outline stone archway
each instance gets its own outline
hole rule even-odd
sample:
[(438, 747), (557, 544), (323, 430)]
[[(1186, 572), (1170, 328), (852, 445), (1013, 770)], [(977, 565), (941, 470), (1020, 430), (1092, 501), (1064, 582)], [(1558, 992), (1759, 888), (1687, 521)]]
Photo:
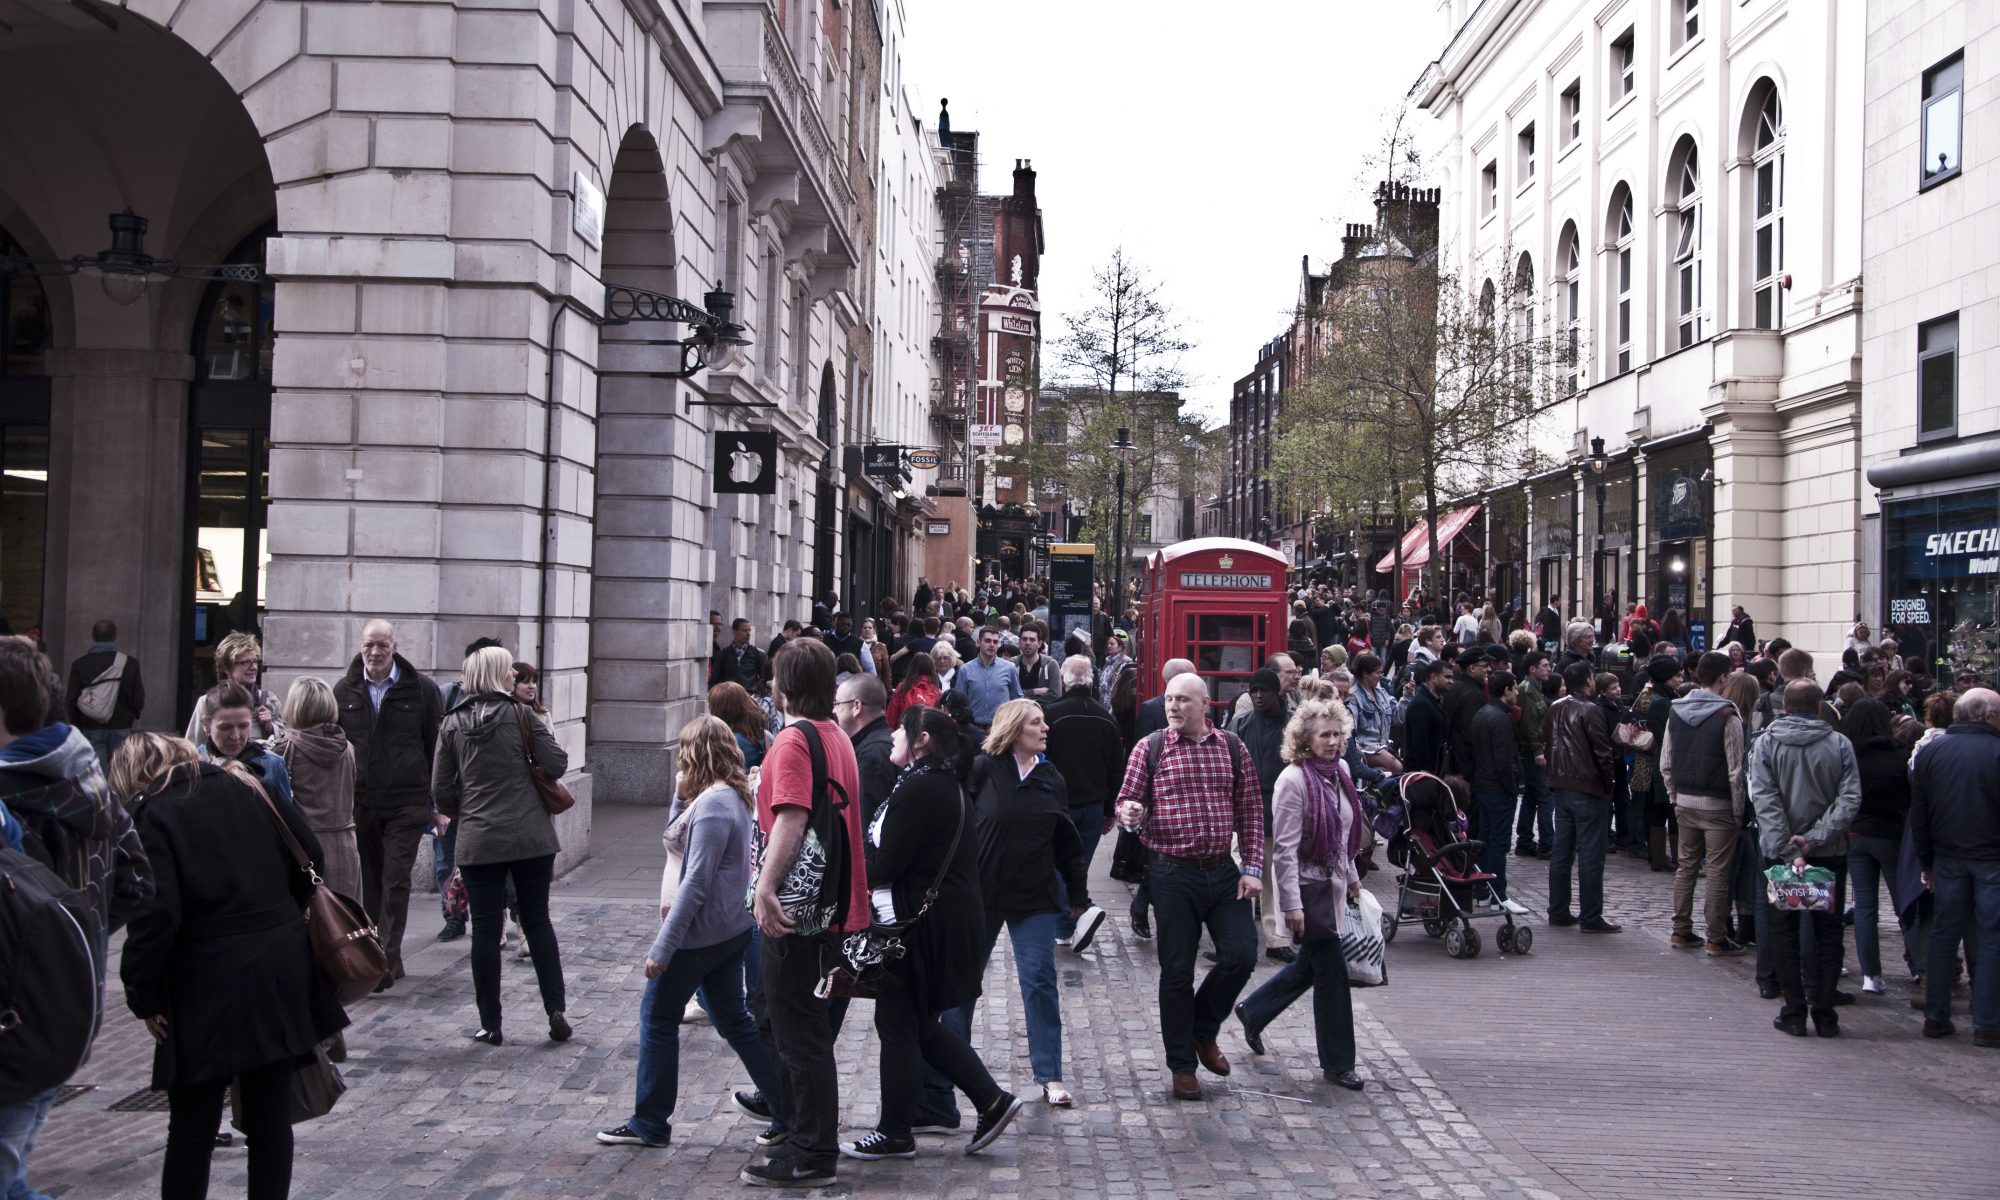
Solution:
[[(17, 10), (0, 45), (0, 199), (7, 227), (33, 255), (62, 258), (99, 253), (109, 242), (108, 215), (129, 210), (146, 219), (145, 252), (185, 262), (218, 262), (277, 215), (278, 203), (263, 131), (241, 94), (278, 64), (267, 53), (249, 62), (245, 48), (259, 40), (216, 15), (243, 7), (193, 0), (166, 29), (133, 12), (95, 6), (95, 20), (64, 20), (52, 11)], [(47, 280), (52, 335), (46, 356), (48, 485), (41, 597), (43, 638), (58, 663), (83, 652), (96, 619), (115, 621), (123, 647), (137, 655), (149, 687), (145, 725), (179, 727), (184, 697), (198, 682), (186, 668), (197, 605), (188, 583), (203, 477), (190, 469), (190, 385), (203, 371), (193, 345), (205, 282), (154, 277), (136, 295), (89, 273)], [(241, 583), (245, 556), (260, 553), (238, 537), (233, 566)], [(268, 355), (260, 421), (270, 423)], [(262, 474), (250, 473), (241, 485), (261, 486)], [(254, 611), (256, 588), (239, 587)]]
[[(599, 346), (597, 451), (591, 567), (588, 752), (597, 797), (613, 802), (669, 804), (676, 731), (702, 708), (705, 681), (706, 599), (699, 577), (708, 522), (701, 505), (707, 449), (701, 425), (681, 412), (690, 385), (656, 376), (679, 365), (679, 348), (664, 344), (685, 332), (676, 324), (636, 323), (603, 329)], [(608, 186), (601, 274), (603, 281), (679, 296), (675, 217), (659, 147), (650, 131), (636, 124), (623, 135)]]

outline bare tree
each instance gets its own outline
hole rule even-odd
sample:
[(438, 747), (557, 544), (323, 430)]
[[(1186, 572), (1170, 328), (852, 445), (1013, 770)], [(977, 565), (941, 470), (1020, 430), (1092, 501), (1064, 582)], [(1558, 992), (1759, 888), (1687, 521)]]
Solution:
[[(1561, 396), (1565, 348), (1539, 332), (1532, 284), (1503, 271), (1498, 280), (1472, 281), (1439, 252), (1435, 192), (1394, 177), (1378, 186), (1375, 240), (1362, 254), (1341, 260), (1317, 310), (1301, 314), (1307, 348), (1305, 369), (1291, 390), (1274, 451), (1275, 473), (1290, 497), (1309, 511), (1351, 514), (1400, 494), (1418, 500), (1428, 527), (1427, 581), (1441, 564), (1437, 532), (1439, 509), (1453, 498), (1535, 470), (1529, 427), (1536, 412)], [(1383, 159), (1409, 173), (1418, 167), (1398, 120)]]

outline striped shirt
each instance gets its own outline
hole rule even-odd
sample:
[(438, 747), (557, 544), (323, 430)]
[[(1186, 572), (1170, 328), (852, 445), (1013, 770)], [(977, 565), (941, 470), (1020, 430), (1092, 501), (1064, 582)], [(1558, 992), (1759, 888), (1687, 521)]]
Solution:
[[(1265, 842), (1263, 807), (1257, 773), (1247, 747), (1211, 724), (1199, 739), (1190, 739), (1171, 727), (1165, 731), (1152, 783), (1149, 811), (1138, 828), (1143, 843), (1151, 852), (1202, 859), (1229, 854), (1233, 837), (1242, 854), (1244, 874), (1261, 877)], [(1142, 739), (1129, 757), (1116, 803), (1147, 802), (1146, 762), (1148, 741)]]

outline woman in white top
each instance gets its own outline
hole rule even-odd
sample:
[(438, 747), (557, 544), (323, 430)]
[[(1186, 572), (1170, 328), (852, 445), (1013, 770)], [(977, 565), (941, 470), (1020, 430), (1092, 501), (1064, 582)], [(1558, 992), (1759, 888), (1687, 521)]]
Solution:
[(1481, 621), (1473, 613), (1470, 603), (1461, 602), (1457, 605), (1459, 614), (1453, 626), (1453, 635), (1462, 646), (1470, 646), (1476, 644)]

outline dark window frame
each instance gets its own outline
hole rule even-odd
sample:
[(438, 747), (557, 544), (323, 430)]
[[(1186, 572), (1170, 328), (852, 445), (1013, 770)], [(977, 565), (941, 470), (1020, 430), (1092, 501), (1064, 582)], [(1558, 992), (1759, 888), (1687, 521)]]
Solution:
[[(1917, 384), (1918, 390), (1917, 439), (1920, 443), (1955, 438), (1958, 431), (1959, 407), (1959, 379), (1957, 355), (1959, 344), (1959, 313), (1954, 311), (1920, 323), (1918, 327)], [(1943, 361), (1949, 370), (1951, 419), (1947, 426), (1927, 427), (1926, 422), (1927, 385), (1933, 363)], [(1927, 346), (1928, 340), (1948, 332), (1949, 344)]]
[[(1922, 77), (1919, 132), (1919, 193), (1960, 176), (1963, 170), (1964, 126), (1964, 53), (1961, 49), (1926, 70)], [(1956, 107), (1955, 135), (1951, 167), (1933, 174), (1928, 170), (1929, 152), (1928, 128), (1932, 110), (1948, 103)]]

